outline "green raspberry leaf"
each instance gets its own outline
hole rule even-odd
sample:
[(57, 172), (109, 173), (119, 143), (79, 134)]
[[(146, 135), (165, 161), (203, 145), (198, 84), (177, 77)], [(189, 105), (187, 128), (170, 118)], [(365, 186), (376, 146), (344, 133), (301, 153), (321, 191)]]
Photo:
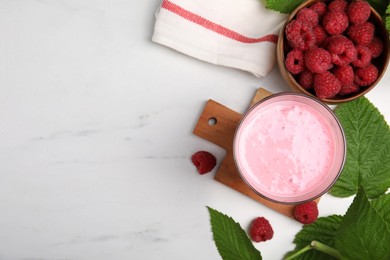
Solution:
[(337, 107), (335, 112), (341, 123), (344, 129), (347, 145), (347, 155), (345, 165), (340, 177), (331, 190), (331, 194), (338, 197), (347, 197), (357, 193), (358, 187), (362, 186), (369, 198), (375, 198), (385, 193), (390, 186), (390, 130), (387, 123), (376, 107), (365, 97), (364, 97), (345, 103)]
[(388, 32), (390, 33), (390, 16), (387, 16), (385, 21), (385, 25)]
[(387, 31), (389, 31), (390, 33), (390, 4), (389, 4), (386, 10), (385, 20), (385, 24)]
[(297, 0), (293, 1), (289, 0), (265, 0), (265, 4), (266, 8), (282, 13), (286, 13), (286, 14), (290, 13), (303, 2), (305, 1), (303, 0)]
[(209, 212), (212, 230), (215, 243), (221, 257), (225, 260), (235, 260), (239, 259), (246, 260), (262, 260), (261, 254), (254, 246), (241, 226), (230, 217), (220, 212), (209, 207), (207, 207)]
[(390, 252), (389, 248), (390, 242), (390, 223), (388, 215), (390, 211), (390, 206), (389, 201), (390, 193), (370, 202), (362, 188), (360, 189), (357, 194), (353, 202), (349, 208), (340, 225), (336, 235), (336, 247), (343, 258), (350, 259), (371, 259), (382, 260), (390, 259)]
[[(304, 225), (301, 231), (296, 234), (294, 241), (296, 245), (295, 250), (288, 252), (286, 256), (290, 256), (296, 253), (300, 250), (308, 245), (314, 240), (318, 241), (331, 247), (335, 247), (335, 235), (340, 224), (342, 220), (342, 217), (338, 215), (330, 215), (332, 216), (318, 218), (317, 221), (312, 224), (308, 225)], [(299, 255), (296, 259), (300, 259), (309, 260), (313, 259), (320, 260), (325, 260), (336, 259), (329, 255), (316, 250), (309, 250)]]
[(386, 12), (385, 10), (385, 14), (390, 14), (390, 1), (387, 1), (388, 6), (387, 7)]

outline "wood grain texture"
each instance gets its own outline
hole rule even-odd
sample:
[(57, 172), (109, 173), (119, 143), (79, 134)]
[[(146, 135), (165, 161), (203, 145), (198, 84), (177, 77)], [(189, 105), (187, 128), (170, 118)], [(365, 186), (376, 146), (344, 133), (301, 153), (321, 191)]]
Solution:
[[(194, 134), (215, 144), (225, 149), (226, 151), (226, 156), (220, 164), (215, 176), (215, 180), (251, 198), (276, 211), (282, 214), (293, 218), (293, 211), (294, 205), (287, 205), (275, 203), (267, 200), (255, 193), (242, 179), (235, 165), (233, 155), (233, 140), (236, 129), (242, 117), (242, 115), (212, 100), (208, 100), (200, 117), (193, 131)], [(255, 94), (250, 104), (250, 107), (262, 99), (272, 94), (272, 93), (260, 87)], [(209, 124), (210, 120), (216, 122), (215, 124)]]

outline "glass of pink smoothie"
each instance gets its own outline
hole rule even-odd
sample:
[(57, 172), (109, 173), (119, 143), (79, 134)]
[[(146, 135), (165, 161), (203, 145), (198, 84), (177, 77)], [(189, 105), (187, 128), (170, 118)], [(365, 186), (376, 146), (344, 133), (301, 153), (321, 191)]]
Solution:
[(279, 93), (266, 98), (254, 105), (243, 117), (237, 128), (233, 145), (233, 154), (238, 171), (245, 182), (258, 194), (268, 200), (284, 204), (303, 203), (314, 199), (322, 195), (334, 184), (341, 172), (345, 161), (346, 147), (344, 132), (337, 118), (329, 107), (316, 99), (303, 94), (295, 93)]

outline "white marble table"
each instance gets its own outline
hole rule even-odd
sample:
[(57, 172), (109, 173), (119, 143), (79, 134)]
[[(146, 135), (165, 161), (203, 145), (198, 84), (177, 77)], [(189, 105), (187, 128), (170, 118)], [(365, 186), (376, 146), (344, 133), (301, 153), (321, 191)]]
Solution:
[[(213, 180), (214, 172), (203, 176), (198, 175), (189, 158), (196, 150), (207, 150), (214, 153), (220, 161), (225, 153), (222, 149), (195, 136), (191, 132), (206, 100), (211, 98), (239, 112), (244, 112), (256, 89), (261, 86), (273, 92), (290, 91), (276, 68), (265, 79), (259, 79), (247, 73), (198, 61), (151, 42), (154, 22), (154, 13), (160, 0), (146, 1), (114, 0), (110, 1), (76, 0), (1, 0), (0, 6), (0, 259), (95, 259), (219, 259), (219, 255), (213, 242), (206, 205), (232, 216), (246, 228), (255, 216), (266, 216), (274, 227), (276, 236), (270, 241), (256, 245), (266, 259), (280, 259), (284, 253), (293, 248), (292, 239), (302, 225), (281, 215)], [(390, 94), (390, 72), (368, 96), (390, 122), (390, 107), (388, 101)], [(325, 195), (319, 205), (321, 216), (337, 213), (344, 214), (352, 198), (340, 199)]]

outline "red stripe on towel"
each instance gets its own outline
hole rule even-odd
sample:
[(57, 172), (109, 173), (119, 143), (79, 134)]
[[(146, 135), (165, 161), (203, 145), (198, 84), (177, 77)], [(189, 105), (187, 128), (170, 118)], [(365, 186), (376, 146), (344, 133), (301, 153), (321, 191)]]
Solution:
[(253, 38), (247, 37), (234, 31), (222, 26), (202, 17), (183, 8), (175, 4), (168, 0), (163, 0), (162, 7), (163, 8), (176, 14), (187, 20), (199, 25), (207, 29), (215, 32), (219, 34), (237, 41), (244, 43), (251, 43), (268, 42), (277, 43), (278, 37), (277, 35), (273, 34), (266, 35), (260, 38)]

